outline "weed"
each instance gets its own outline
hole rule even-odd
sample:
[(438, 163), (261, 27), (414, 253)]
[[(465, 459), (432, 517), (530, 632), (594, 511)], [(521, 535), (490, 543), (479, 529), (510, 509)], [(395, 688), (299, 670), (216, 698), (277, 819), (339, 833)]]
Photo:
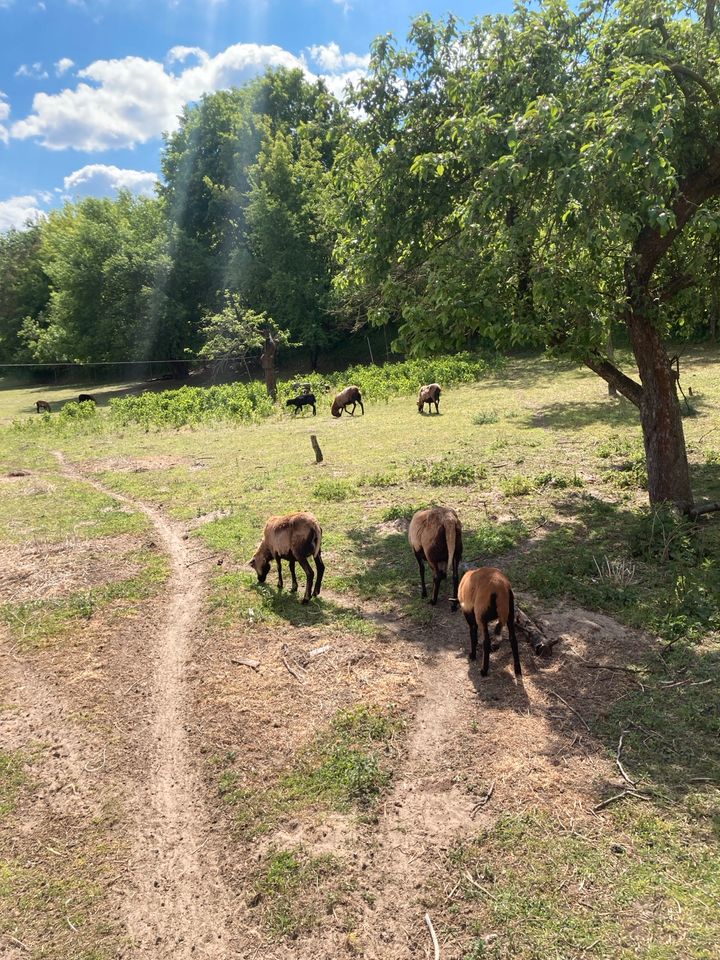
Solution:
[(410, 480), (421, 482), (433, 487), (448, 486), (465, 486), (470, 485), (485, 478), (487, 473), (484, 467), (477, 467), (473, 464), (458, 462), (450, 457), (445, 457), (440, 460), (417, 462), (410, 467), (408, 474)]
[(301, 847), (290, 850), (272, 848), (267, 853), (263, 864), (254, 879), (251, 906), (258, 906), (262, 913), (264, 923), (271, 936), (278, 938), (295, 938), (313, 928), (319, 919), (324, 887), (340, 870), (340, 860), (330, 855), (311, 857)]
[(532, 478), (519, 474), (515, 474), (500, 482), (500, 487), (503, 493), (507, 497), (513, 497), (524, 496), (528, 494), (533, 490), (534, 486)]
[(485, 410), (487, 411), (481, 411), (474, 415), (472, 419), (473, 424), (478, 425), (495, 424), (499, 419), (499, 415), (494, 412)]
[(411, 520), (415, 513), (419, 510), (425, 509), (428, 506), (425, 504), (417, 504), (413, 505), (393, 505), (382, 512), (382, 521), (389, 522), (400, 519), (407, 520)]
[(312, 495), (317, 499), (323, 501), (332, 501), (339, 502), (347, 499), (353, 491), (353, 486), (347, 482), (342, 480), (327, 479), (319, 481), (312, 489)]

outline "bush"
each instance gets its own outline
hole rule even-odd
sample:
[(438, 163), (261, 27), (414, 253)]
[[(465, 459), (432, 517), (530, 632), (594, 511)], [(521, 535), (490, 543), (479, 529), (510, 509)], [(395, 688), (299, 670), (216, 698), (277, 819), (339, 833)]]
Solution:
[(446, 457), (438, 461), (419, 462), (411, 466), (408, 477), (412, 480), (422, 482), (430, 486), (465, 486), (482, 479), (487, 475), (484, 467), (476, 467), (472, 464), (459, 463), (448, 457)]

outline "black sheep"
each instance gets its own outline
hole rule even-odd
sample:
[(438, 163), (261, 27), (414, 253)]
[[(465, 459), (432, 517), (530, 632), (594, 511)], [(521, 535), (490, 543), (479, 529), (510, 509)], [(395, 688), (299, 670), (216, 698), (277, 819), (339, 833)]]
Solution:
[(287, 406), (291, 406), (295, 407), (294, 414), (295, 416), (301, 408), (305, 406), (312, 406), (313, 416), (316, 416), (316, 399), (314, 393), (306, 393), (294, 398), (289, 399), (285, 402)]

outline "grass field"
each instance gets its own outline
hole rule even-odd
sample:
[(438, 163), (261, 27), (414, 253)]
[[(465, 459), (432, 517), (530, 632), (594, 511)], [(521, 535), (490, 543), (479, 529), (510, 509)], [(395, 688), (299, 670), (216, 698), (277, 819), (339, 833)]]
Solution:
[[(190, 957), (193, 938), (213, 957), (432, 957), (427, 912), (450, 959), (712, 958), (720, 938), (720, 725), (717, 690), (720, 649), (720, 526), (715, 518), (694, 525), (666, 510), (648, 510), (637, 412), (585, 369), (525, 358), (443, 394), (440, 416), (419, 416), (412, 396), (367, 404), (365, 417), (332, 419), (324, 401), (315, 418), (278, 414), (258, 423), (157, 429), (111, 424), (102, 409), (94, 426), (71, 429), (0, 427), (0, 536), (5, 564), (0, 576), (0, 624), (4, 669), (0, 677), (0, 720), (8, 730), (0, 756), (0, 937), (8, 956), (107, 958), (117, 956)], [(417, 567), (406, 541), (407, 520), (417, 508), (434, 503), (453, 505), (463, 521), (466, 562), (498, 564), (511, 576), (523, 610), (542, 619), (556, 644), (551, 659), (539, 659), (522, 644), (523, 680), (515, 684), (505, 640), (484, 680), (466, 658), (466, 626), (444, 601), (434, 610), (419, 598)], [(166, 708), (180, 747), (174, 791), (193, 813), (195, 837), (190, 844), (172, 800), (159, 818), (152, 842), (198, 870), (195, 896), (213, 906), (218, 943), (189, 910), (174, 932), (141, 906), (144, 877), (155, 877), (167, 901), (187, 896), (181, 869), (166, 877), (142, 842), (141, 807), (152, 811), (162, 793), (153, 780), (164, 745), (153, 734)], [(324, 593), (307, 607), (276, 589), (274, 570), (261, 588), (247, 565), (268, 515), (310, 509), (323, 525)], [(696, 497), (720, 499), (720, 353), (698, 349), (685, 357), (683, 386), (692, 386), (694, 413), (684, 418)], [(177, 604), (189, 651), (176, 669), (161, 662), (155, 637), (172, 624), (168, 604)], [(32, 408), (36, 390), (0, 393), (0, 414), (10, 419)], [(326, 459), (315, 465), (309, 434), (316, 433)]]

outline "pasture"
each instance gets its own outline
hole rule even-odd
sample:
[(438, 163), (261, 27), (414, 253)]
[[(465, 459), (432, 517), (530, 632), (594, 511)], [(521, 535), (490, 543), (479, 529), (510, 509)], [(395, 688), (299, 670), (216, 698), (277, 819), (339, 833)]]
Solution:
[[(647, 506), (637, 412), (585, 369), (533, 358), (509, 360), (443, 392), (439, 415), (420, 415), (410, 393), (367, 400), (365, 416), (331, 418), (325, 394), (314, 417), (279, 408), (267, 418), (171, 425), (111, 418), (105, 409), (63, 425), (40, 416), (23, 428), (40, 390), (7, 391), (1, 401), (0, 544), (0, 939), (2, 956), (94, 960), (117, 957), (413, 960), (434, 955), (425, 914), (431, 918), (445, 960), (710, 959), (720, 940), (720, 728), (717, 685), (720, 654), (720, 526), (714, 517), (695, 524)], [(423, 602), (406, 530), (413, 511), (435, 502), (456, 508), (464, 526), (465, 562), (499, 565), (513, 581), (520, 608), (543, 621), (556, 644), (550, 657), (538, 658), (520, 637), (523, 678), (515, 683), (507, 638), (493, 655), (487, 679), (467, 660), (468, 632), (461, 613), (450, 613), (445, 583), (436, 609)], [(321, 597), (302, 607), (297, 595), (277, 592), (275, 569), (261, 587), (248, 564), (268, 515), (308, 509), (321, 521), (326, 572)], [(700, 347), (684, 358), (683, 386), (692, 386), (694, 414), (684, 419), (696, 495), (720, 500), (720, 353)], [(315, 465), (309, 434), (316, 433), (326, 460)]]

